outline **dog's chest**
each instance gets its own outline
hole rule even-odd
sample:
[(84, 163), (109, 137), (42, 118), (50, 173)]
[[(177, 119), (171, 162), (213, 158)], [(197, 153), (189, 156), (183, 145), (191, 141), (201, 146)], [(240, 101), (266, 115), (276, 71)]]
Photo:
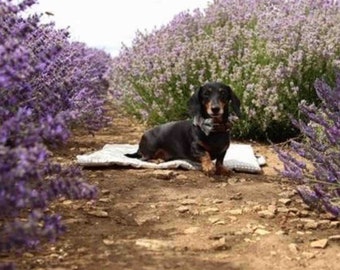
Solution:
[(216, 155), (222, 152), (226, 151), (229, 146), (230, 142), (230, 136), (229, 132), (224, 132), (226, 133), (212, 133), (208, 136), (205, 137), (202, 141), (204, 145), (204, 147), (210, 154), (215, 155)]

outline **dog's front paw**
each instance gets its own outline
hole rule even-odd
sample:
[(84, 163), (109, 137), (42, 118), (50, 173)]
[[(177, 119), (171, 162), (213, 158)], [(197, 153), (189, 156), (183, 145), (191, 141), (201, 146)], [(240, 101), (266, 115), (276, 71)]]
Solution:
[(201, 163), (202, 169), (205, 174), (210, 176), (214, 174), (215, 170), (215, 167), (211, 160), (210, 156), (207, 152), (205, 155), (201, 157)]
[(215, 167), (214, 167), (213, 163), (205, 163), (207, 164), (202, 164), (202, 169), (205, 174), (209, 176), (210, 176), (214, 175), (215, 171)]

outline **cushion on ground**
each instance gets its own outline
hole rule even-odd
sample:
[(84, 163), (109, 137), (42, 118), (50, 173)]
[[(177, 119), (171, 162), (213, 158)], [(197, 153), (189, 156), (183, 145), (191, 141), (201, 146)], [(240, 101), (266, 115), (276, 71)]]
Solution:
[[(157, 164), (152, 162), (142, 161), (138, 159), (125, 157), (125, 154), (136, 152), (138, 145), (124, 144), (106, 144), (102, 149), (88, 154), (78, 155), (77, 158), (77, 163), (85, 167), (91, 167), (114, 166), (112, 165), (125, 166), (139, 168), (162, 169), (171, 169), (180, 168), (190, 170), (195, 170), (200, 169), (200, 164), (192, 161), (184, 160), (176, 160), (164, 162)], [(260, 165), (263, 165), (263, 157), (261, 157), (261, 164), (259, 164), (259, 159), (254, 154), (253, 148), (247, 144), (231, 144), (224, 159), (224, 165), (228, 168), (239, 172), (260, 173), (261, 169)]]

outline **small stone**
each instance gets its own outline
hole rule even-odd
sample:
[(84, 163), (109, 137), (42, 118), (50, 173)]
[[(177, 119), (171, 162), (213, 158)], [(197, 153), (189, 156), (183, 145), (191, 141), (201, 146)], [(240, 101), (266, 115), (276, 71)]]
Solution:
[(307, 210), (303, 210), (299, 212), (299, 217), (305, 218), (306, 217), (310, 216), (310, 212)]
[[(311, 223), (315, 222), (315, 220), (310, 218), (301, 218), (300, 221), (304, 223)], [(299, 221), (299, 219), (295, 219), (294, 221)]]
[(184, 205), (196, 205), (197, 203), (198, 202), (194, 199), (186, 199), (182, 201), (181, 204)]
[(210, 235), (209, 238), (211, 240), (218, 240), (226, 236), (224, 235), (226, 234), (213, 234), (215, 235)]
[(178, 174), (178, 176), (177, 174), (175, 178), (178, 180), (187, 180), (188, 178), (188, 177), (182, 174)]
[(245, 206), (242, 208), (242, 213), (251, 213), (252, 211), (253, 210), (249, 207)]
[(288, 245), (289, 250), (293, 253), (296, 254), (298, 253), (298, 249), (297, 244), (293, 243), (292, 243)]
[(277, 212), (277, 206), (272, 204), (268, 206), (267, 209), (269, 211), (274, 213), (275, 215)]
[(190, 213), (195, 216), (201, 215), (200, 214), (200, 212), (196, 209), (192, 210), (191, 208)]
[(325, 213), (323, 213), (319, 215), (319, 219), (321, 220), (323, 219), (334, 220), (335, 218), (331, 213), (327, 212)]
[(214, 224), (220, 220), (220, 218), (218, 217), (209, 217), (208, 219), (211, 224)]
[(227, 187), (228, 184), (226, 183), (222, 183), (216, 186), (219, 188), (223, 188)]
[(224, 225), (227, 223), (223, 220), (220, 220), (215, 223), (213, 224), (216, 225)]
[(270, 251), (270, 255), (272, 256), (276, 256), (277, 254), (277, 252), (275, 251)]
[(331, 221), (329, 220), (321, 220), (317, 222), (318, 226), (318, 228), (325, 229), (329, 228), (330, 226)]
[(335, 241), (340, 241), (340, 233), (339, 235), (335, 235), (329, 236), (329, 238), (327, 239)]
[(254, 243), (255, 241), (249, 238), (244, 238), (244, 241), (248, 243)]
[(223, 200), (219, 199), (216, 199), (214, 200), (213, 201), (214, 204), (219, 204), (223, 203)]
[(236, 230), (235, 235), (248, 235), (253, 233), (254, 231), (253, 229), (249, 228), (243, 228), (239, 231), (237, 231)]
[(289, 211), (289, 209), (285, 207), (278, 207), (277, 210), (277, 212), (282, 213), (288, 213)]
[(228, 184), (233, 185), (237, 184), (239, 181), (237, 178), (229, 178), (228, 180)]
[(288, 212), (297, 213), (300, 211), (298, 210), (300, 209), (294, 207), (287, 209), (290, 211)]
[(66, 200), (61, 203), (64, 205), (70, 205), (74, 202), (71, 200)]
[(310, 244), (311, 247), (314, 248), (320, 248), (324, 249), (327, 245), (328, 243), (328, 239), (322, 239), (320, 240), (312, 241)]
[(318, 228), (318, 223), (314, 221), (310, 221), (312, 222), (308, 222), (304, 224), (304, 229), (308, 230), (312, 229), (314, 230)]
[(254, 233), (259, 235), (263, 235), (262, 236), (270, 234), (270, 232), (264, 229), (258, 228), (257, 228)]
[(56, 253), (51, 253), (53, 254), (49, 254), (48, 256), (53, 259), (59, 259), (61, 256), (60, 255)]
[(211, 208), (207, 208), (203, 210), (202, 211), (203, 214), (214, 213), (221, 211), (218, 209), (220, 208), (214, 207), (209, 207)]
[(243, 213), (242, 209), (235, 209), (231, 210), (229, 210), (226, 212), (232, 215), (241, 215)]
[(279, 235), (284, 235), (287, 233), (285, 231), (281, 230), (278, 231), (274, 234)]
[(174, 247), (174, 246), (171, 241), (166, 241), (154, 239), (137, 239), (135, 243), (138, 246), (140, 246), (148, 249), (154, 251), (162, 250), (167, 249), (173, 249)]
[(211, 217), (208, 219), (211, 224), (218, 225), (224, 225), (225, 223), (225, 221), (218, 217)]
[(225, 237), (221, 237), (220, 239), (214, 242), (212, 248), (213, 246), (213, 249), (217, 251), (226, 250), (230, 249), (231, 247), (228, 245)]
[(279, 196), (287, 198), (291, 198), (292, 197), (296, 194), (297, 194), (297, 191), (296, 190), (292, 190), (290, 191), (285, 191), (280, 193)]
[(238, 192), (240, 193), (237, 193), (233, 195), (228, 199), (232, 200), (242, 200), (243, 196), (242, 198), (242, 193)]
[(311, 211), (311, 207), (303, 202), (302, 201), (301, 206), (302, 208), (307, 211)]
[(28, 258), (33, 258), (34, 256), (32, 253), (26, 252), (24, 254), (23, 252), (23, 257)]
[(189, 212), (190, 208), (186, 206), (181, 206), (176, 209), (179, 213), (182, 213)]
[(140, 226), (146, 223), (156, 222), (160, 220), (160, 217), (157, 215), (145, 215), (141, 216), (137, 216), (135, 219), (135, 222)]
[(262, 206), (260, 205), (254, 205), (252, 208), (254, 212), (255, 210), (255, 212), (263, 210)]
[(107, 203), (111, 202), (110, 198), (101, 198), (100, 197), (99, 202), (105, 203)]
[(278, 200), (281, 204), (286, 205), (286, 206), (290, 204), (292, 200), (290, 199), (282, 198)]
[(263, 211), (259, 211), (258, 214), (261, 218), (266, 218), (270, 219), (275, 217), (275, 213), (271, 211), (265, 210), (261, 210)]
[(186, 234), (193, 234), (197, 233), (200, 229), (199, 227), (190, 227), (184, 230), (185, 235)]
[(110, 246), (114, 244), (114, 241), (110, 239), (103, 239), (103, 242), (106, 246)]
[(302, 256), (308, 259), (312, 259), (316, 257), (316, 253), (308, 252), (302, 252)]
[(330, 226), (330, 228), (338, 228), (340, 224), (340, 221), (331, 221)]
[(84, 222), (84, 219), (76, 218), (67, 218), (69, 219), (64, 219), (63, 221), (66, 225), (75, 224), (79, 224)]
[(228, 218), (232, 221), (230, 222), (234, 222), (238, 220), (237, 217), (233, 216), (228, 216)]
[(95, 210), (93, 211), (89, 211), (88, 214), (92, 216), (104, 218), (110, 217), (109, 216), (108, 212), (107, 212), (103, 210)]
[(109, 195), (110, 194), (110, 190), (106, 189), (102, 189), (104, 190), (101, 190), (101, 193), (104, 195)]
[(169, 170), (154, 170), (152, 174), (155, 178), (163, 180), (169, 180), (175, 177), (175, 173), (173, 171)]
[(84, 247), (81, 247), (76, 249), (77, 253), (84, 254), (88, 251), (88, 248)]

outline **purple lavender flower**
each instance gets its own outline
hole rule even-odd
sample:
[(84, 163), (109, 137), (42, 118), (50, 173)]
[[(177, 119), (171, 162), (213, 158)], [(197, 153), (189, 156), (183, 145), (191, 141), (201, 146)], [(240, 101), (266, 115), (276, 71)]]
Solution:
[(300, 130), (304, 138), (302, 142), (297, 142), (293, 140), (291, 144), (293, 151), (308, 162), (314, 169), (307, 169), (307, 167), (300, 166), (301, 160), (282, 151), (278, 151), (279, 157), (284, 162), (284, 170), (282, 174), (304, 185), (298, 187), (299, 193), (305, 202), (315, 208), (327, 210), (336, 217), (340, 217), (340, 158), (340, 102), (339, 98), (340, 88), (340, 72), (337, 72), (336, 85), (333, 89), (325, 81), (317, 80), (315, 83), (315, 89), (322, 102), (318, 105), (308, 105), (303, 101), (299, 106), (300, 110), (304, 113), (307, 120), (294, 121), (294, 123)]
[(244, 1), (232, 0), (217, 0), (210, 4), (204, 11), (182, 12), (166, 25), (149, 33), (137, 33), (131, 48), (124, 46), (119, 56), (113, 59), (115, 68), (112, 75), (113, 86), (112, 95), (122, 102), (130, 113), (151, 123), (187, 117), (185, 102), (193, 90), (207, 81), (218, 80), (228, 83), (242, 99), (244, 119), (234, 126), (233, 134), (237, 136), (276, 140), (283, 140), (298, 134), (298, 129), (292, 126), (289, 115), (299, 119), (298, 103), (302, 100), (317, 102), (318, 98), (312, 86), (317, 78), (326, 77), (331, 78), (334, 74), (334, 65), (338, 62), (340, 47), (340, 8), (339, 1), (308, 0), (296, 1), (287, 1), (251, 0)]
[(27, 18), (22, 18), (22, 12), (36, 2), (32, 0), (15, 2), (8, 0), (0, 0), (0, 164), (0, 218), (2, 222), (0, 229), (0, 253), (15, 249), (22, 250), (28, 248), (33, 248), (43, 241), (55, 240), (65, 229), (60, 216), (48, 214), (45, 210), (51, 202), (62, 196), (72, 199), (94, 199), (97, 192), (96, 187), (87, 183), (80, 169), (72, 166), (62, 166), (51, 161), (48, 148), (65, 142), (71, 134), (71, 127), (77, 125), (92, 131), (104, 126), (108, 120), (104, 113), (103, 107), (109, 85), (108, 80), (111, 67), (110, 58), (107, 54), (99, 50), (88, 48), (85, 44), (69, 42), (67, 31), (55, 29), (53, 24), (43, 25), (39, 23), (39, 16), (35, 15)]

